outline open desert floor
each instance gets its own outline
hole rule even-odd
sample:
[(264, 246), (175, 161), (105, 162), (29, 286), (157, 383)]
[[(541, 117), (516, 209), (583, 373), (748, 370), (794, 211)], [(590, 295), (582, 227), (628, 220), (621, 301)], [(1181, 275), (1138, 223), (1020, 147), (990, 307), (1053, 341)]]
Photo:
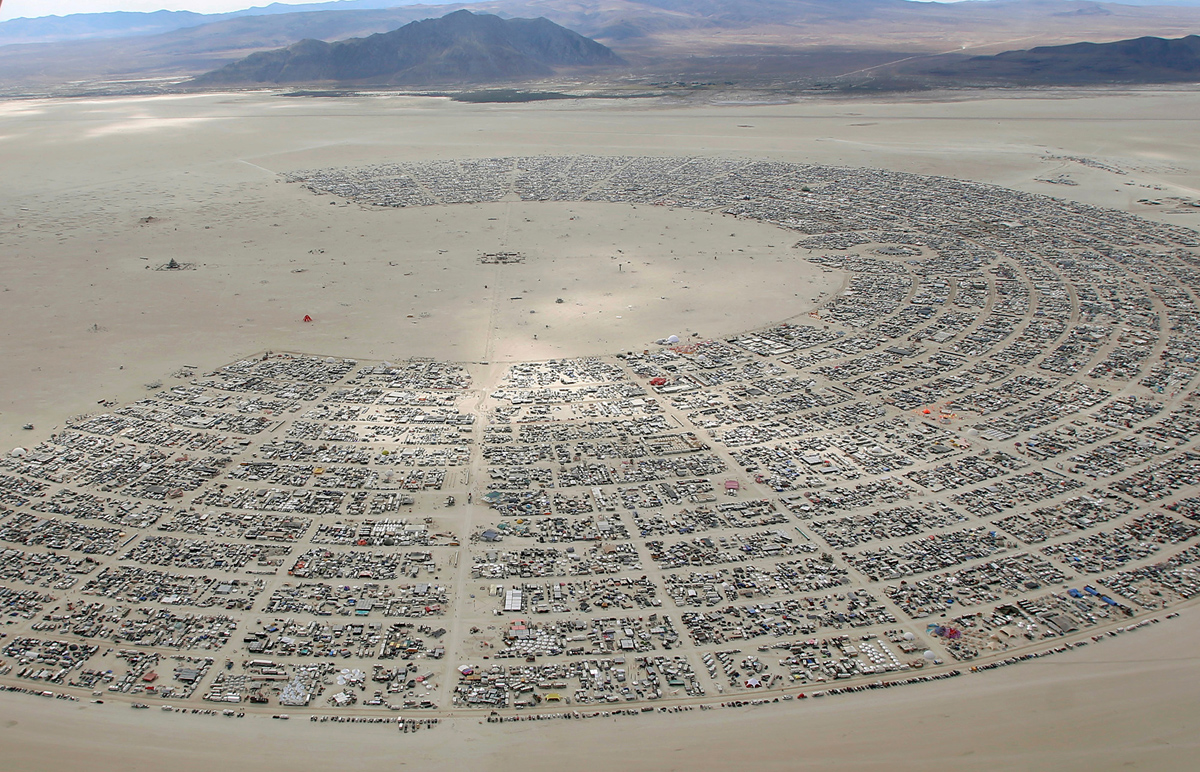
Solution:
[[(1058, 195), (1184, 225), (1200, 220), (1200, 209), (1166, 214), (1176, 204), (1141, 205), (1138, 200), (1200, 199), (1200, 150), (1194, 119), (1200, 95), (1183, 90), (1085, 93), (1059, 92), (881, 100), (806, 100), (791, 104), (724, 103), (694, 106), (610, 101), (469, 106), (435, 98), (287, 98), (261, 93), (52, 101), (11, 101), (0, 105), (0, 147), (4, 154), (0, 328), (7, 365), (0, 374), (0, 439), (15, 443), (25, 422), (50, 426), (110, 399), (126, 398), (186, 363), (205, 369), (258, 350), (292, 350), (380, 359), (433, 356), (463, 361), (529, 359), (623, 351), (673, 333), (727, 334), (804, 314), (838, 287), (807, 268), (781, 263), (792, 243), (770, 226), (707, 214), (598, 204), (502, 203), (431, 209), (365, 211), (279, 181), (278, 172), (401, 161), (549, 154), (696, 155), (873, 167), (987, 182), (1019, 190)], [(475, 260), (493, 248), (529, 252), (529, 263), (501, 276)], [(173, 258), (198, 268), (179, 273), (152, 270)], [(1076, 186), (1038, 182), (1066, 174)]]
[(263, 716), (238, 721), (127, 710), (122, 706), (59, 703), (8, 695), (0, 726), (6, 768), (18, 772), (86, 768), (107, 772), (169, 768), (190, 772), (221, 768), (266, 770), (399, 767), (426, 770), (601, 770), (616, 767), (677, 771), (749, 768), (767, 770), (926, 770), (932, 765), (956, 764), (982, 770), (1180, 770), (1189, 768), (1198, 746), (1193, 722), (1200, 703), (1193, 686), (1200, 670), (1193, 644), (1200, 632), (1195, 611), (1168, 624), (1053, 658), (962, 679), (890, 691), (733, 711), (656, 715), (634, 720), (493, 724), (474, 719), (455, 719), (433, 730), (399, 736), (392, 727), (277, 722)]
[[(699, 155), (874, 167), (988, 182), (1019, 190), (1060, 195), (1185, 225), (1200, 213), (1164, 214), (1139, 199), (1200, 198), (1200, 145), (1195, 136), (1195, 92), (1168, 90), (1082, 94), (1066, 92), (882, 100), (806, 100), (791, 104), (725, 103), (695, 106), (608, 102), (466, 105), (435, 98), (286, 99), (269, 93), (8, 102), (0, 106), (0, 147), (4, 154), (0, 329), (7, 363), (0, 377), (0, 437), (15, 442), (24, 423), (51, 424), (105, 400), (128, 396), (186, 363), (204, 369), (257, 350), (294, 350), (381, 359), (429, 355), (459, 360), (535, 358), (621, 351), (679, 331), (726, 334), (805, 313), (837, 286), (778, 263), (790, 246), (777, 228), (699, 213), (677, 213), (599, 204), (514, 203), (379, 212), (331, 202), (279, 181), (279, 172), (402, 161), (544, 154)], [(475, 258), (494, 247), (531, 252), (533, 260), (499, 285)], [(538, 336), (510, 298), (527, 292), (552, 327)], [(171, 258), (198, 265), (195, 272), (154, 272)], [(1064, 174), (1080, 184), (1070, 187), (1037, 182)], [(1066, 158), (1098, 160), (1104, 169)], [(545, 305), (568, 295), (562, 309)]]

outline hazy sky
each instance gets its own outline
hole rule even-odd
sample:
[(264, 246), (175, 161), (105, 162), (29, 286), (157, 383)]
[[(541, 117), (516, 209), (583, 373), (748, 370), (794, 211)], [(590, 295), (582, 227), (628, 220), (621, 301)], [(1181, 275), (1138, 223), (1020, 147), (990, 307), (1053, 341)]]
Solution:
[[(204, 13), (214, 13), (238, 10), (253, 6), (269, 5), (272, 0), (0, 0), (0, 21), (20, 17), (31, 17), (93, 12), (124, 11), (186, 10)], [(452, 0), (397, 0), (396, 5), (424, 3), (430, 4), (452, 2)], [(959, 0), (941, 0), (945, 2), (955, 2)]]

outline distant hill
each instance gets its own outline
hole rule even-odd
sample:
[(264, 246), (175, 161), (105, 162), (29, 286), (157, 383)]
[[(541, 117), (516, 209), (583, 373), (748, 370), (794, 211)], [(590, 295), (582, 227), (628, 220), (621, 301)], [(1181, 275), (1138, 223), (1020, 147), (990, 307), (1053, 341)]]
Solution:
[[(1113, 17), (1114, 29), (1124, 24), (1128, 33), (1165, 34), (1165, 30), (1150, 30), (1156, 21), (1174, 25), (1194, 23), (1200, 0), (1124, 0), (1119, 3), (1100, 3), (1089, 0), (978, 0), (962, 3), (943, 3), (908, 0), (477, 0), (471, 3), (441, 0), (337, 0), (326, 2), (287, 4), (275, 3), (222, 14), (159, 11), (150, 13), (123, 12), (91, 13), (14, 19), (0, 23), (0, 46), (146, 36), (216, 24), (228, 51), (255, 45), (258, 32), (275, 39), (291, 28), (306, 27), (307, 37), (332, 41), (344, 27), (386, 23), (385, 19), (408, 21), (429, 16), (430, 7), (444, 6), (442, 13), (463, 8), (507, 17), (545, 17), (595, 39), (618, 41), (689, 30), (777, 30), (785, 26), (803, 35), (807, 27), (867, 24), (826, 43), (855, 46), (854, 32), (869, 39), (882, 28), (911, 21), (923, 26), (926, 33), (913, 26), (904, 32), (912, 40), (959, 25), (977, 32), (990, 29), (1001, 39), (1012, 32), (1028, 35), (1030, 31), (1058, 34), (1096, 17)], [(253, 19), (259, 20), (251, 25), (229, 23)], [(395, 28), (377, 26), (372, 32)], [(178, 42), (188, 44), (186, 35)]]
[(85, 13), (34, 18), (17, 18), (0, 23), (0, 45), (55, 42), (156, 34), (217, 21), (221, 16), (183, 11), (163, 11), (152, 12), (125, 12)]
[[(906, 0), (599, 0), (557, 2), (540, 0), (480, 0), (471, 4), (472, 10), (496, 13), (502, 16), (548, 16), (564, 24), (563, 17), (570, 16), (573, 27), (594, 35), (608, 27), (634, 29), (641, 33), (666, 29), (723, 27), (736, 28), (748, 25), (856, 19), (867, 17), (882, 9), (919, 8), (921, 4)], [(454, 11), (469, 3), (446, 0), (374, 0), (335, 0), (328, 2), (286, 4), (276, 3), (227, 13), (207, 14), (179, 11), (89, 13), (14, 19), (0, 23), (0, 45), (56, 42), (149, 35), (247, 17), (324, 13), (327, 20), (331, 14), (395, 9), (401, 13), (419, 7), (424, 17), (431, 6), (443, 5)]]
[(960, 82), (1065, 85), (1083, 85), (1105, 83), (1156, 83), (1200, 81), (1200, 36), (1190, 35), (1179, 39), (1147, 37), (1104, 43), (1086, 42), (1005, 52), (992, 56), (974, 57), (948, 65), (937, 65), (929, 70), (934, 77), (946, 77)]
[(552, 76), (558, 67), (585, 67), (622, 64), (622, 60), (605, 46), (543, 18), (533, 19), (502, 19), (497, 16), (460, 10), (437, 19), (418, 20), (393, 31), (331, 43), (308, 39), (283, 49), (256, 53), (193, 80), (196, 85), (283, 84), (331, 82), (335, 83), (405, 85), (478, 84)]
[(932, 81), (931, 67), (951, 67), (969, 55), (995, 54), (1017, 46), (1051, 46), (1087, 40), (1101, 43), (1143, 36), (1176, 38), (1200, 31), (1200, 7), (1133, 5), (1082, 0), (982, 0), (948, 3), (895, 0), (488, 0), (432, 5), (378, 6), (413, 0), (343, 0), (299, 5), (269, 5), (223, 15), (91, 14), (16, 20), (0, 24), (0, 93), (21, 93), (83, 89), (164, 89), (260, 52), (268, 52), (310, 40), (330, 42), (391, 32), (413, 21), (460, 10), (526, 20), (541, 17), (608, 46), (630, 63), (624, 72), (641, 84), (707, 83), (757, 87), (889, 87), (893, 75)]
[(133, 12), (121, 11), (26, 17), (13, 18), (0, 23), (0, 45), (62, 42), (151, 35), (243, 17), (287, 14), (322, 11), (375, 10), (416, 3), (399, 0), (335, 0), (331, 2), (296, 4), (275, 3), (232, 12), (208, 14), (185, 11), (173, 11)]

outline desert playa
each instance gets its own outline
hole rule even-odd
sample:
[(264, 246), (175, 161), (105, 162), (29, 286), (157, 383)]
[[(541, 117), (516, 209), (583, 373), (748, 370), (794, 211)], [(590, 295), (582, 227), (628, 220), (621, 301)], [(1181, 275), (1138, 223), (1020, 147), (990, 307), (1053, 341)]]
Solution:
[(401, 764), (423, 769), (606, 769), (618, 764), (667, 769), (727, 769), (746, 765), (769, 770), (804, 769), (921, 770), (932, 764), (967, 764), (987, 771), (1013, 768), (1082, 770), (1130, 768), (1164, 770), (1186, 769), (1197, 748), (1190, 719), (1200, 707), (1189, 684), (1199, 674), (1185, 643), (1197, 634), (1194, 612), (1185, 622), (1109, 642), (1064, 657), (985, 674), (968, 688), (955, 681), (891, 692), (747, 710), (653, 716), (626, 724), (618, 721), (493, 724), (458, 719), (437, 730), (399, 736), (389, 728), (272, 721), (265, 717), (243, 721), (170, 715), (91, 705), (59, 704), (11, 696), (2, 735), (10, 770), (31, 770), (88, 765), (100, 770), (155, 769), (166, 759), (180, 770), (205, 770), (219, 764), (248, 769), (320, 768), (349, 763), (365, 768)]
[(1197, 542), (1194, 270), (1200, 177), (1196, 94), (1180, 89), (1116, 89), (868, 98), (581, 100), (495, 105), (386, 94), (322, 99), (271, 92), (0, 102), (0, 351), (0, 596), (9, 612), (0, 642), (0, 741), (6, 768), (189, 769), (410, 765), (421, 769), (784, 768), (915, 769), (946, 762), (986, 769), (1181, 769), (1195, 752)]
[[(668, 318), (706, 335), (722, 335), (803, 313), (830, 288), (819, 282), (803, 293), (782, 291), (767, 265), (789, 247), (777, 230), (704, 214), (554, 205), (461, 207), (447, 211), (363, 211), (316, 198), (278, 180), (281, 171), (387, 162), (538, 154), (705, 155), (875, 167), (988, 182), (1016, 189), (1057, 194), (1187, 225), (1192, 217), (1137, 203), (1145, 198), (1200, 197), (1192, 132), (1195, 95), (1181, 90), (1081, 94), (1049, 91), (1031, 98), (800, 101), (794, 104), (542, 103), (512, 106), (455, 104), (443, 99), (403, 97), (348, 99), (284, 98), (270, 92), (89, 100), (9, 101), (0, 108), (6, 169), (3, 334), (7, 362), (0, 391), (0, 431), (15, 441), (20, 426), (86, 410), (101, 399), (127, 395), (185, 363), (207, 368), (253, 350), (290, 349), (379, 358), (419, 355), (482, 360), (480, 330), (515, 329), (517, 309), (498, 304), (507, 317), (488, 322), (500, 296), (473, 262), (497, 240), (569, 260), (575, 255), (606, 270), (587, 282), (587, 307), (532, 345), (532, 336), (489, 336), (492, 357), (523, 350), (534, 357), (617, 352), (669, 334)], [(518, 288), (558, 297), (563, 285), (524, 270)], [(195, 273), (154, 272), (172, 258), (201, 266)], [(628, 276), (614, 274), (625, 250), (644, 254)], [(754, 261), (712, 260), (748, 246), (759, 253)], [(1072, 162), (1067, 157), (1104, 159), (1125, 174)], [(1081, 183), (1071, 187), (1037, 182), (1063, 174)], [(558, 272), (559, 262), (540, 261), (541, 270)], [(614, 301), (618, 287), (635, 302)], [(321, 323), (299, 326), (306, 313)]]

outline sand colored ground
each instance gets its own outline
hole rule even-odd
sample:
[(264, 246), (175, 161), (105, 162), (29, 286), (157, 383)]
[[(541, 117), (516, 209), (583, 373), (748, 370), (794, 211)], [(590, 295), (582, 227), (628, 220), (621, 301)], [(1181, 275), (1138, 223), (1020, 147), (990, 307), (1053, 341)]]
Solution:
[(1194, 728), (1200, 700), (1194, 686), (1200, 675), (1200, 658), (1194, 652), (1200, 617), (1193, 611), (1173, 620), (1059, 656), (931, 684), (768, 706), (615, 719), (495, 724), (455, 718), (434, 729), (406, 735), (382, 725), (340, 725), (253, 718), (196, 717), (128, 709), (123, 703), (100, 705), (53, 702), (31, 697), (6, 696), (0, 716), (0, 739), (5, 769), (14, 772), (88, 768), (98, 772), (170, 769), (185, 772), (219, 769), (296, 770), (359, 769), (583, 771), (618, 769), (679, 771), (752, 769), (761, 770), (831, 769), (900, 772), (950, 767), (977, 770), (1187, 770), (1200, 747)]
[[(416, 98), (291, 99), (265, 94), (0, 103), (0, 352), (0, 448), (28, 441), (56, 424), (104, 399), (135, 400), (155, 380), (186, 364), (208, 369), (253, 351), (285, 349), (375, 358), (521, 359), (629, 349), (669, 333), (717, 336), (803, 313), (838, 289), (840, 278), (788, 260), (791, 235), (717, 215), (600, 204), (499, 204), (382, 212), (343, 206), (279, 181), (277, 171), (386, 161), (549, 153), (693, 154), (880, 167), (977, 180), (1134, 211), (1167, 222), (1195, 224), (1200, 214), (1177, 213), (1168, 197), (1200, 198), (1200, 96), (1183, 90), (865, 101), (817, 100), (788, 104), (555, 103), (485, 106)], [(761, 768), (925, 769), (945, 761), (975, 768), (1183, 769), (1194, 750), (1196, 621), (1185, 618), (1064, 656), (949, 682), (754, 711), (719, 711), (586, 724), (451, 725), (410, 737), (390, 729), (174, 716), (5, 696), (0, 700), (3, 769), (109, 769), (205, 769), (235, 767), (326, 769), (354, 755), (375, 766), (485, 769), (730, 768), (749, 760)], [(526, 264), (500, 267), (477, 264), (480, 250), (522, 250)], [(151, 270), (173, 257), (199, 269), (172, 273)], [(1079, 183), (1070, 187), (1036, 181), (1062, 173)], [(138, 763), (120, 761), (120, 748), (137, 746)]]
[[(251, 351), (286, 349), (365, 357), (525, 358), (629, 349), (674, 332), (720, 335), (805, 312), (831, 288), (810, 269), (777, 262), (790, 246), (788, 233), (705, 213), (673, 213), (620, 206), (504, 205), (382, 212), (339, 206), (279, 180), (278, 171), (401, 160), (551, 153), (694, 154), (881, 167), (979, 180), (1136, 211), (1175, 222), (1196, 220), (1200, 214), (1163, 214), (1138, 199), (1199, 196), (1197, 94), (1179, 91), (1053, 92), (970, 99), (961, 96), (879, 101), (810, 100), (792, 104), (725, 103), (691, 106), (634, 101), (475, 105), (412, 97), (338, 99), (284, 98), (268, 92), (144, 98), (12, 101), (0, 105), (0, 148), (6, 169), (0, 193), (0, 336), (6, 360), (0, 376), (0, 442), (28, 441), (20, 425), (51, 426), (106, 399), (133, 399), (145, 385), (187, 363), (206, 369)], [(535, 259), (493, 283), (497, 271), (473, 264), (476, 253), (505, 240), (535, 253)], [(588, 274), (586, 291), (554, 260), (585, 259), (604, 268)], [(200, 265), (196, 272), (166, 273), (149, 270), (173, 257)], [(1035, 181), (1065, 173), (1080, 184), (1069, 188)], [(1110, 170), (1050, 156), (1098, 159)], [(613, 264), (629, 254), (629, 275), (614, 273)], [(500, 301), (518, 290), (530, 292), (530, 302)]]

